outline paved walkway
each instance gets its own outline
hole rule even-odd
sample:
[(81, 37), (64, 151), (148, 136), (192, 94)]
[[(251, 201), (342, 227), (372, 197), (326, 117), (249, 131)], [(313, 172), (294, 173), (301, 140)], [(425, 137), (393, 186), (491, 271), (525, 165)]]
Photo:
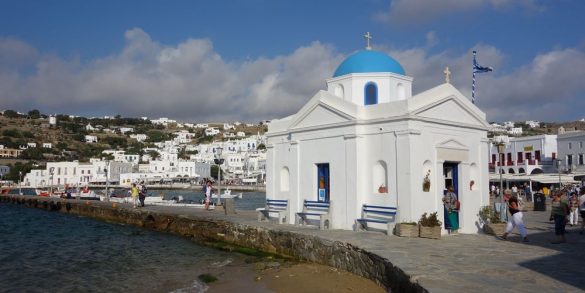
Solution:
[(549, 212), (524, 212), (524, 219), (528, 230), (530, 243), (522, 243), (519, 234), (512, 234), (507, 242), (488, 235), (461, 235), (445, 236), (439, 240), (390, 236), (377, 232), (356, 232), (340, 230), (328, 230), (322, 231), (309, 227), (299, 227), (292, 225), (281, 225), (257, 221), (255, 212), (240, 211), (237, 215), (224, 215), (222, 210), (214, 211), (179, 209), (171, 209), (164, 207), (147, 207), (146, 209), (161, 212), (200, 216), (204, 214), (209, 217), (257, 226), (319, 236), (328, 240), (346, 242), (388, 259), (392, 264), (400, 268), (430, 292), (585, 292), (585, 235), (580, 235), (577, 227), (568, 227), (567, 244), (550, 244), (554, 237), (554, 228), (552, 223), (548, 221)]

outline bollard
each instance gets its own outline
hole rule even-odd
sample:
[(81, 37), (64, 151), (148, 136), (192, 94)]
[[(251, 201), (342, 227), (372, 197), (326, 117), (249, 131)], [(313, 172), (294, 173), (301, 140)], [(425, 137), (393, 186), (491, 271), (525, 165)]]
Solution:
[(237, 214), (235, 208), (235, 206), (234, 199), (225, 199), (223, 206), (225, 215), (233, 214)]

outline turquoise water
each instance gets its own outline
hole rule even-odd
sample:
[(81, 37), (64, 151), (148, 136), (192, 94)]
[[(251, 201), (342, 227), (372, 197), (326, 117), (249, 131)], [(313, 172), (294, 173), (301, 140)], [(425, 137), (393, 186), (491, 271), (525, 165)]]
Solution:
[(245, 256), (221, 251), (198, 245), (191, 241), (172, 235), (146, 230), (131, 226), (104, 223), (97, 220), (2, 203), (0, 209), (0, 292), (204, 292), (207, 286), (196, 279), (198, 275), (212, 271), (214, 275), (220, 275), (230, 270), (252, 270), (245, 262)]

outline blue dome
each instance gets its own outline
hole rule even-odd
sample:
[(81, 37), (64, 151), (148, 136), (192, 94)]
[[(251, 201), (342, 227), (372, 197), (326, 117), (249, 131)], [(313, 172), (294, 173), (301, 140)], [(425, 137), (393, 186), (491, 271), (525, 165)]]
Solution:
[(364, 50), (353, 54), (344, 60), (335, 71), (333, 77), (336, 77), (348, 74), (355, 73), (385, 72), (396, 73), (396, 74), (405, 75), (405, 72), (402, 66), (395, 60), (386, 54), (380, 52), (369, 50)]

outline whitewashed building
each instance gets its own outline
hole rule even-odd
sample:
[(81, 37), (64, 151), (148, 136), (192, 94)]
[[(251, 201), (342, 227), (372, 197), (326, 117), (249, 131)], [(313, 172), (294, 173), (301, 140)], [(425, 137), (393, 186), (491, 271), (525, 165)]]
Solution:
[(585, 172), (585, 132), (581, 131), (577, 131), (573, 132), (568, 132), (558, 135), (557, 139), (558, 157), (560, 160), (560, 165), (561, 171), (568, 172)]
[(556, 172), (557, 170), (554, 161), (557, 157), (557, 135), (538, 135), (536, 136), (531, 136), (511, 138), (507, 137), (495, 137), (494, 141), (503, 141), (506, 145), (504, 154), (502, 158), (502, 168), (500, 168), (500, 159), (498, 155), (497, 145), (490, 142), (490, 170), (496, 173), (500, 171), (504, 174), (535, 174)]
[[(413, 78), (406, 75), (401, 65), (386, 54), (366, 49), (350, 56), (337, 69), (332, 78), (327, 80), (327, 90), (317, 92), (296, 114), (270, 122), (267, 135), (267, 199), (289, 199), (289, 222), (294, 223), (294, 213), (302, 211), (303, 199), (331, 202), (331, 227), (335, 229), (354, 229), (355, 219), (360, 218), (363, 204), (397, 207), (397, 222), (417, 222), (423, 213), (436, 212), (444, 219), (442, 199), (446, 187), (453, 184), (461, 204), (459, 221), (461, 233), (478, 233), (478, 214), (480, 207), (489, 204), (488, 187), (488, 145), (487, 132), (490, 126), (486, 120), (486, 115), (466, 97), (448, 82), (413, 96), (411, 92)], [(423, 181), (427, 174), (432, 186), (428, 191), (423, 190)]]
[(98, 139), (97, 136), (91, 135), (85, 135), (85, 142), (88, 143), (97, 143)]

